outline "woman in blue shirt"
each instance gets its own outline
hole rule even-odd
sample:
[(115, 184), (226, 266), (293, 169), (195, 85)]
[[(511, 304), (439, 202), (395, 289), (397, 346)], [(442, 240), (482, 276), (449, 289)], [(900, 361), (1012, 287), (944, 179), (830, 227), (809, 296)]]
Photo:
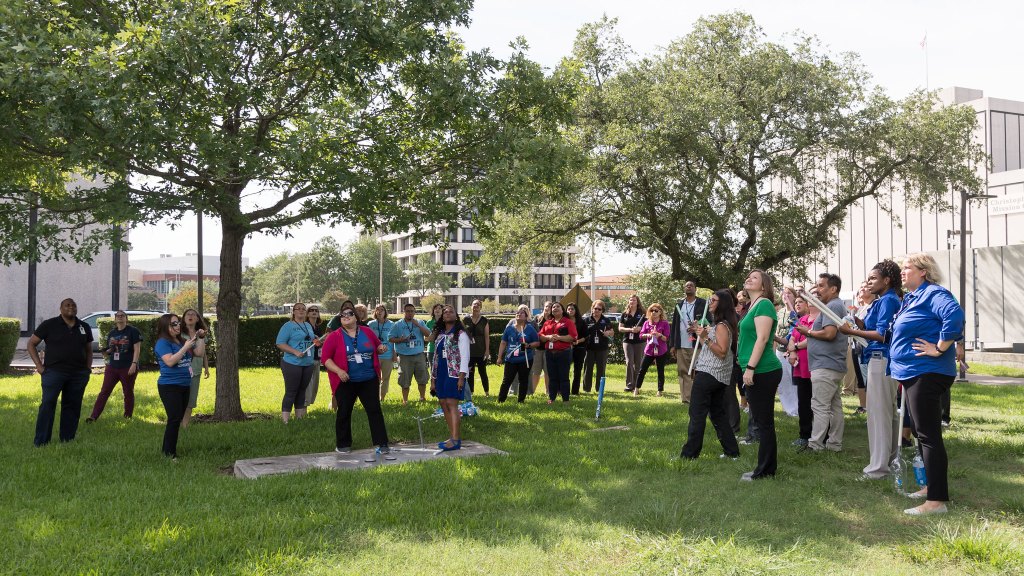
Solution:
[[(394, 323), (389, 318), (385, 304), (379, 304), (374, 308), (373, 319), (367, 325), (386, 347), (386, 351), (379, 353), (380, 370), (381, 374), (379, 388), (379, 399), (383, 402), (389, 389), (390, 379), (393, 369), (393, 362), (394, 346), (389, 340)], [(402, 404), (407, 404), (408, 400), (409, 388), (402, 388), (403, 397)]]
[(153, 349), (159, 365), (158, 391), (167, 415), (167, 425), (164, 433), (162, 450), (164, 455), (176, 460), (177, 456), (176, 448), (180, 428), (189, 400), (190, 387), (193, 375), (192, 362), (192, 350), (196, 347), (198, 335), (186, 340), (181, 337), (181, 320), (176, 314), (165, 314), (158, 319), (157, 328), (157, 340)]
[(313, 347), (317, 341), (315, 333), (307, 320), (306, 306), (302, 303), (294, 303), (291, 319), (281, 327), (276, 339), (276, 345), (283, 353), (281, 366), (285, 387), (281, 412), (282, 421), (287, 425), (293, 405), (296, 418), (303, 418), (306, 414), (305, 404), (307, 387), (315, 369)]
[(856, 318), (858, 329), (845, 324), (839, 326), (839, 331), (844, 334), (862, 337), (868, 342), (858, 362), (867, 365), (866, 376), (866, 399), (869, 452), (869, 463), (863, 470), (862, 479), (881, 479), (891, 473), (890, 464), (897, 454), (898, 446), (896, 414), (897, 382), (887, 374), (889, 347), (884, 341), (884, 335), (900, 306), (903, 293), (901, 287), (900, 266), (891, 260), (884, 260), (873, 267), (866, 281), (867, 289), (877, 297), (872, 304), (863, 320)]
[(510, 387), (514, 379), (518, 380), (518, 402), (523, 403), (529, 389), (530, 365), (535, 361), (533, 349), (539, 347), (539, 338), (536, 330), (529, 321), (529, 308), (525, 305), (520, 305), (517, 310), (515, 320), (505, 328), (499, 348), (497, 363), (504, 366), (504, 374), (497, 401), (502, 404), (507, 398)]
[(925, 504), (904, 510), (909, 515), (946, 513), (948, 500), (948, 461), (941, 434), (941, 397), (949, 391), (956, 375), (956, 342), (962, 335), (964, 320), (963, 310), (951, 293), (939, 284), (941, 277), (936, 261), (926, 253), (908, 255), (902, 267), (901, 278), (907, 294), (892, 324), (890, 350), (890, 374), (903, 386), (921, 448), (928, 481), (927, 487), (911, 495), (912, 498), (926, 498)]

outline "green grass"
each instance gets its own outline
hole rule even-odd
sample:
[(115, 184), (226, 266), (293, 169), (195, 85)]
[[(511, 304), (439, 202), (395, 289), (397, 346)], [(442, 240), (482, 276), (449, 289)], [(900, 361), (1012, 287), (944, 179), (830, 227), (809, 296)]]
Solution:
[(1024, 369), (992, 364), (988, 364), (971, 362), (968, 372), (972, 374), (980, 374), (1003, 377), (1024, 378)]
[[(82, 426), (75, 442), (34, 449), (31, 443), (39, 397), (38, 376), (0, 376), (0, 574), (126, 573), (309, 574), (849, 574), (1008, 574), (1024, 572), (1024, 416), (1018, 387), (955, 385), (953, 425), (946, 435), (950, 459), (952, 510), (946, 517), (915, 519), (901, 514), (913, 502), (895, 495), (889, 482), (855, 482), (867, 459), (864, 418), (848, 416), (843, 454), (797, 455), (788, 448), (797, 431), (796, 419), (779, 415), (780, 466), (777, 479), (741, 484), (739, 475), (752, 468), (757, 454), (746, 446), (739, 462), (718, 460), (719, 448), (710, 425), (702, 458), (691, 463), (673, 460), (685, 438), (687, 415), (676, 394), (635, 399), (622, 393), (622, 368), (613, 366), (601, 423), (594, 423), (594, 396), (550, 407), (538, 396), (503, 406), (477, 392), (483, 415), (465, 420), (465, 437), (508, 451), (509, 455), (408, 464), (357, 472), (320, 471), (243, 481), (227, 474), (235, 459), (331, 450), (334, 420), (323, 391), (309, 419), (284, 426), (277, 419), (194, 425), (183, 433), (176, 465), (159, 456), (164, 417), (152, 372), (139, 376), (135, 420), (123, 421), (118, 389), (98, 423)], [(255, 369), (242, 372), (244, 407), (250, 411), (277, 414), (282, 386), (277, 369)], [(392, 441), (417, 441), (415, 415), (428, 414), (435, 405), (399, 406), (394, 382), (384, 411)], [(357, 448), (369, 446), (367, 421), (358, 407), (353, 421)], [(212, 410), (213, 379), (203, 381), (199, 412)], [(429, 441), (446, 437), (441, 421), (425, 423)], [(101, 378), (95, 375), (86, 394), (85, 411), (91, 408)], [(590, 432), (597, 427), (628, 425), (629, 431)], [(492, 394), (496, 393), (499, 370), (491, 366)]]

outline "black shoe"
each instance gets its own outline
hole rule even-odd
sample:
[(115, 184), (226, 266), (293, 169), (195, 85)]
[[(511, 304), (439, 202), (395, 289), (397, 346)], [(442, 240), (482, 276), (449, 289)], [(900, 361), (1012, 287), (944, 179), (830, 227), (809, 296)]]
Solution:
[(865, 415), (867, 412), (865, 408), (863, 407), (858, 407), (853, 413), (853, 415)]
[(90, 424), (94, 422), (96, 420), (90, 417), (88, 417), (85, 419), (85, 423)]

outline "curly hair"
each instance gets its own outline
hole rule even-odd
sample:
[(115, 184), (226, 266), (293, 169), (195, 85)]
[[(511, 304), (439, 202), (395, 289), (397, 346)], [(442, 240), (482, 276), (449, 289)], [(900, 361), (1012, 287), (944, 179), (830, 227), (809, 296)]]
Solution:
[[(437, 322), (436, 323), (432, 330), (434, 342), (436, 342), (437, 337), (442, 333), (446, 331), (446, 327), (443, 318), (443, 311), (442, 314), (442, 320)], [(464, 331), (463, 323), (459, 320), (457, 312), (456, 314), (456, 319), (454, 323), (452, 335), (457, 339), (460, 332)], [(455, 312), (454, 306), (450, 305), (444, 305), (443, 310), (450, 308)]]
[(902, 298), (904, 293), (902, 288), (901, 271), (901, 266), (891, 259), (885, 259), (874, 266), (871, 270), (876, 270), (881, 274), (883, 278), (888, 278), (890, 288), (894, 289), (899, 297)]

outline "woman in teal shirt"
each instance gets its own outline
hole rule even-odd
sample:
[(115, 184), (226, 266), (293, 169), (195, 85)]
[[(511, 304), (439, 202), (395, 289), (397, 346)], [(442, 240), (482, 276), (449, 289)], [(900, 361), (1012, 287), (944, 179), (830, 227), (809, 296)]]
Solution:
[(771, 277), (761, 269), (750, 270), (744, 283), (744, 290), (750, 298), (750, 304), (747, 312), (739, 323), (738, 332), (738, 362), (741, 369), (751, 416), (757, 426), (760, 436), (757, 467), (752, 471), (742, 474), (741, 479), (747, 481), (774, 476), (777, 468), (777, 448), (774, 417), (774, 400), (782, 375), (782, 368), (778, 356), (771, 351), (772, 336), (776, 333), (778, 320), (774, 304), (774, 289)]
[(286, 389), (282, 401), (282, 421), (287, 424), (294, 405), (296, 418), (303, 418), (306, 414), (305, 403), (307, 387), (315, 369), (314, 362), (313, 348), (316, 337), (310, 324), (306, 322), (306, 307), (302, 302), (293, 305), (292, 318), (280, 328), (275, 344), (283, 353), (281, 368)]

